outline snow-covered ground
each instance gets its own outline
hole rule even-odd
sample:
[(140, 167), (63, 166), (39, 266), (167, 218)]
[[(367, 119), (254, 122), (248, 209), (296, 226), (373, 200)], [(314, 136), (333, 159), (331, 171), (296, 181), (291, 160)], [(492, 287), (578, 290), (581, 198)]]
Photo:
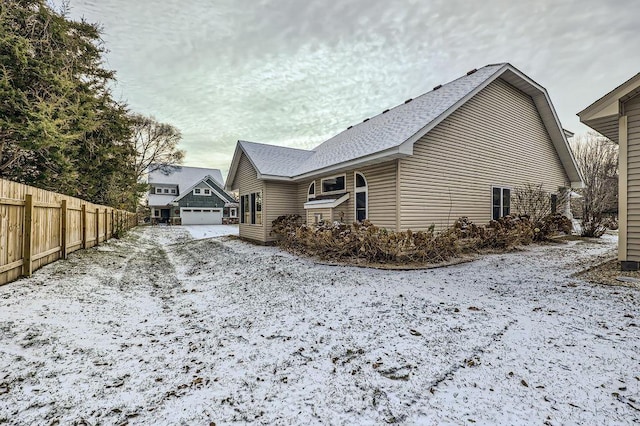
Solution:
[(238, 225), (186, 225), (181, 227), (186, 229), (189, 233), (194, 239), (200, 239), (224, 236), (233, 235), (238, 235), (239, 230)]
[[(611, 253), (616, 241), (610, 237), (602, 243), (575, 241), (565, 245), (539, 246), (508, 254), (488, 255), (476, 261), (445, 268), (414, 271), (389, 271), (319, 265), (270, 247), (261, 247), (183, 227), (143, 227), (124, 237), (42, 268), (31, 277), (0, 287), (0, 423), (19, 424), (195, 424), (253, 422), (260, 424), (472, 424), (637, 424), (640, 419), (640, 292), (631, 288), (595, 286), (570, 277), (572, 273)], [(206, 239), (195, 240), (189, 232)]]

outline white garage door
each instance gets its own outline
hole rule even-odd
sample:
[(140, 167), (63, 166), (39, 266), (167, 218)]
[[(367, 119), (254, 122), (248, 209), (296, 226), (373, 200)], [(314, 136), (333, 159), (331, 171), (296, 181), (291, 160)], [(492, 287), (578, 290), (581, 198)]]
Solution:
[(181, 208), (181, 223), (184, 225), (215, 224), (222, 224), (223, 213), (221, 208), (217, 209), (211, 208)]

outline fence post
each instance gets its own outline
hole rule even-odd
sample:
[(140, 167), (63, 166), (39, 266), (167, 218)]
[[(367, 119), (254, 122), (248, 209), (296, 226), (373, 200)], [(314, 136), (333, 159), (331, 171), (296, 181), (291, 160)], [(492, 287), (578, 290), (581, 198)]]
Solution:
[(87, 248), (87, 231), (86, 227), (87, 221), (87, 217), (86, 204), (82, 204), (81, 209), (82, 232), (82, 248), (85, 249)]
[(61, 205), (61, 255), (62, 259), (67, 259), (67, 229), (68, 225), (67, 220), (67, 200), (63, 198)]
[(24, 219), (24, 229), (23, 252), (23, 276), (30, 276), (32, 273), (32, 255), (31, 251), (32, 241), (33, 215), (33, 198), (32, 194), (25, 194)]
[(112, 207), (111, 212), (111, 238), (113, 238), (115, 231), (115, 211)]
[(98, 207), (96, 207), (95, 212), (95, 232), (96, 236), (95, 241), (95, 245), (96, 247), (99, 243), (99, 233), (100, 229), (99, 224), (99, 216), (100, 216)]
[(104, 241), (107, 241), (108, 239), (108, 210), (106, 207), (104, 210)]

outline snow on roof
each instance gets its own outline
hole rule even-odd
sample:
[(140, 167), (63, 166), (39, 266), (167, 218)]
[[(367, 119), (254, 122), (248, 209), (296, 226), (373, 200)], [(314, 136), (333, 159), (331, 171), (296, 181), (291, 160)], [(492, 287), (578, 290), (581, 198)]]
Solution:
[[(168, 174), (161, 169), (150, 172), (148, 176), (148, 183), (151, 185), (178, 185), (178, 193), (182, 193), (209, 175), (219, 184), (220, 188), (224, 188), (222, 175), (219, 169), (200, 168), (196, 167), (178, 166), (170, 170), (172, 172)], [(149, 195), (149, 205), (165, 205), (173, 201), (177, 195), (162, 195), (153, 193)]]
[(254, 166), (261, 174), (281, 176), (293, 176), (302, 163), (315, 153), (312, 151), (257, 143), (245, 141), (238, 141)]
[(474, 71), (449, 83), (437, 87), (433, 90), (353, 126), (324, 142), (311, 151), (288, 148), (278, 146), (238, 141), (241, 146), (260, 174), (276, 176), (293, 177), (343, 163), (399, 146), (440, 116), (484, 83), (506, 64), (493, 64)]
[(201, 168), (197, 167), (177, 166), (171, 169), (171, 173), (167, 174), (161, 169), (159, 169), (149, 173), (148, 180), (148, 184), (162, 184), (177, 185), (185, 189), (193, 185), (204, 178), (208, 175), (215, 179), (222, 188), (224, 185), (224, 181), (220, 170), (218, 169)]
[(296, 174), (303, 174), (335, 164), (341, 163), (398, 146), (407, 140), (471, 92), (494, 74), (503, 64), (485, 66), (470, 75), (466, 75), (418, 97), (406, 103), (402, 104), (342, 132), (313, 149), (315, 154), (299, 167)]

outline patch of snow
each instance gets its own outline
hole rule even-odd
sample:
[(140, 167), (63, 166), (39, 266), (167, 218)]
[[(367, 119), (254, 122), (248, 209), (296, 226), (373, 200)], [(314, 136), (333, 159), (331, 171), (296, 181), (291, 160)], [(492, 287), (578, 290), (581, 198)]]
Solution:
[(239, 229), (238, 225), (184, 225), (177, 228), (183, 228), (187, 230), (193, 239), (200, 239), (217, 237), (233, 235), (238, 235)]
[(637, 310), (640, 294), (634, 288), (593, 286), (570, 276), (598, 256), (614, 255), (616, 238), (534, 246), (511, 253), (484, 256), (473, 262), (432, 270), (392, 271), (315, 264), (272, 247), (257, 246), (184, 227), (139, 227), (120, 240), (112, 240), (102, 246), (113, 251), (90, 249), (36, 271), (32, 277), (0, 287), (0, 423), (79, 423), (192, 424), (248, 422), (263, 424), (377, 424), (388, 422), (415, 424), (544, 424), (632, 424), (639, 421), (640, 392), (640, 330)]

